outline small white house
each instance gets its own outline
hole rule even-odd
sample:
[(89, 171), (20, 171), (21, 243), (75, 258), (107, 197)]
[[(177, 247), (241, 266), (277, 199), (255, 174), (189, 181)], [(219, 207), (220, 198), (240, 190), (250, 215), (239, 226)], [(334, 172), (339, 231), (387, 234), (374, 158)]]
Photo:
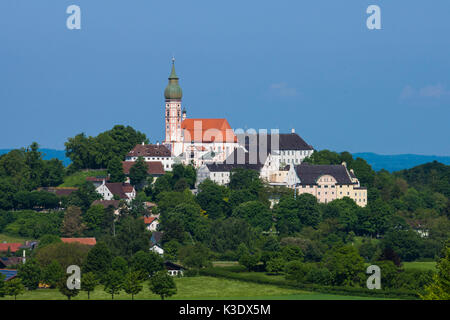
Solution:
[(154, 216), (149, 216), (151, 217), (144, 217), (144, 221), (147, 230), (152, 232), (157, 230), (159, 223), (158, 217)]
[(180, 265), (173, 263), (169, 261), (164, 262), (164, 264), (167, 271), (170, 276), (183, 276), (184, 270), (184, 268)]
[(152, 251), (161, 255), (165, 254), (164, 253), (164, 249), (157, 244), (154, 244), (150, 249), (150, 251)]
[(119, 198), (124, 200), (129, 201), (133, 200), (136, 196), (136, 192), (133, 186), (127, 183), (109, 183), (104, 181), (100, 186), (95, 189), (103, 198), (103, 200), (113, 200), (115, 195), (119, 197)]

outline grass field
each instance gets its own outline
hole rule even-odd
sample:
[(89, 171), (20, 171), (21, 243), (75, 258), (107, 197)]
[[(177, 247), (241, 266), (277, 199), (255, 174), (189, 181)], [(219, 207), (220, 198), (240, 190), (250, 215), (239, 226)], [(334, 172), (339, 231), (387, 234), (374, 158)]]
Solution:
[(0, 243), (4, 242), (11, 243), (22, 243), (26, 241), (26, 240), (30, 240), (32, 239), (28, 239), (16, 236), (11, 236), (4, 234), (0, 233)]
[[(209, 300), (213, 299), (218, 300), (243, 300), (247, 299), (266, 300), (368, 300), (374, 298), (315, 293), (269, 285), (265, 285), (204, 276), (175, 278), (178, 290), (177, 294), (168, 299), (193, 300)], [(63, 300), (68, 299), (55, 289), (39, 289), (34, 291), (29, 291), (17, 298), (21, 300)], [(136, 300), (140, 300), (161, 299), (149, 291), (148, 283), (144, 283), (142, 292), (135, 297)], [(91, 293), (91, 299), (96, 300), (107, 300), (111, 299), (111, 295), (105, 293), (100, 285), (95, 291)], [(119, 294), (114, 297), (118, 300), (128, 300), (132, 297), (124, 292)], [(87, 299), (87, 294), (83, 291), (72, 300), (82, 300)], [(5, 297), (0, 300), (13, 299), (13, 297)]]
[(106, 170), (89, 170), (87, 171), (80, 171), (73, 174), (64, 178), (64, 183), (59, 186), (60, 187), (75, 187), (85, 182), (87, 177), (106, 176), (107, 173)]
[[(358, 248), (362, 245), (364, 237), (359, 236), (355, 236), (353, 242), (354, 246)], [(374, 238), (372, 240), (371, 238), (371, 242), (374, 244), (376, 244), (381, 240)]]
[(214, 267), (225, 267), (236, 266), (240, 264), (236, 261), (214, 261), (212, 262)]
[(403, 265), (404, 269), (407, 270), (412, 269), (416, 269), (424, 271), (428, 271), (429, 270), (433, 271), (437, 271), (436, 266), (436, 262), (432, 261), (433, 262), (404, 262)]

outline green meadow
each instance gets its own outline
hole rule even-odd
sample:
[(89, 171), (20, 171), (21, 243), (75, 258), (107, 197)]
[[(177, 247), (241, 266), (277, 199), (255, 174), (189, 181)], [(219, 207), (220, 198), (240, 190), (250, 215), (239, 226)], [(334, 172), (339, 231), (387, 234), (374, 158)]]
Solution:
[(64, 177), (64, 183), (58, 186), (61, 187), (76, 187), (84, 183), (85, 182), (87, 177), (106, 176), (107, 173), (106, 170), (88, 170), (84, 171), (79, 171), (71, 175)]
[[(265, 300), (369, 300), (375, 298), (326, 294), (311, 292), (268, 285), (203, 276), (191, 277), (176, 278), (177, 294), (167, 299), (174, 300), (244, 300), (248, 299)], [(28, 291), (16, 298), (19, 300), (67, 300), (57, 289), (39, 289), (32, 291)], [(161, 298), (153, 293), (148, 289), (148, 283), (143, 283), (143, 291), (135, 296), (135, 300), (157, 300)], [(91, 293), (91, 300), (111, 300), (111, 295), (103, 291), (103, 286), (98, 286), (95, 291)], [(131, 296), (122, 291), (113, 298), (116, 300), (131, 300)], [(86, 300), (88, 296), (86, 292), (81, 291), (73, 300)], [(12, 297), (5, 297), (0, 300), (10, 300), (15, 299)]]

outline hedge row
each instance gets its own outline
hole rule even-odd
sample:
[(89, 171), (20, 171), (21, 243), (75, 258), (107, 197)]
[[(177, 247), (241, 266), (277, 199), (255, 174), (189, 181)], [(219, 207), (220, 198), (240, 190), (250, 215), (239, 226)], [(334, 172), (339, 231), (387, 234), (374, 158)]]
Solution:
[(387, 298), (415, 300), (419, 298), (416, 292), (408, 290), (391, 289), (371, 290), (364, 288), (333, 286), (324, 286), (313, 284), (298, 283), (288, 280), (276, 278), (271, 279), (259, 273), (249, 274), (245, 274), (227, 271), (222, 268), (215, 267), (215, 268), (200, 269), (201, 275), (225, 278), (235, 280), (251, 282), (261, 284), (275, 285), (281, 287), (291, 288), (322, 293), (347, 295), (358, 296), (364, 296), (380, 298)]

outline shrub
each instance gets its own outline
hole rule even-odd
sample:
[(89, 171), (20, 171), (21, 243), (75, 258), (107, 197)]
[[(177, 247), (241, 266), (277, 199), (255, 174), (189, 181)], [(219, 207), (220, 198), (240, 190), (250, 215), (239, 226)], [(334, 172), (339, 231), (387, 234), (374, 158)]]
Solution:
[(324, 268), (311, 268), (308, 273), (307, 273), (305, 278), (306, 282), (314, 284), (325, 285), (327, 286), (332, 284), (333, 276), (331, 272), (328, 269)]

